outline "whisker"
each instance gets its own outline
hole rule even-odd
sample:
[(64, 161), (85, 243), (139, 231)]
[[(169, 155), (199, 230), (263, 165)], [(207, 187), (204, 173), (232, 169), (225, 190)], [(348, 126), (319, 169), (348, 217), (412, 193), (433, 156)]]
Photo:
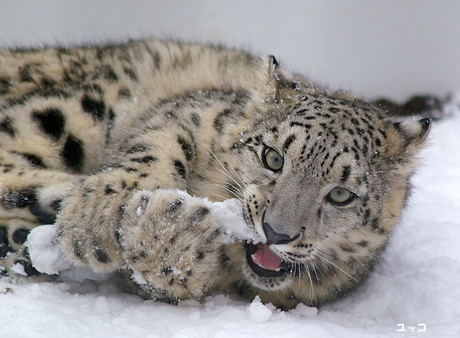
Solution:
[(323, 276), (325, 275), (322, 272), (320, 267), (316, 264), (315, 260), (316, 256), (311, 256), (311, 253), (309, 253), (309, 262), (311, 262), (313, 270), (318, 281), (319, 279), (319, 275), (318, 277), (317, 270)]
[[(198, 138), (208, 150), (210, 153), (217, 161), (225, 172), (224, 174), (233, 181), (243, 190), (245, 189), (240, 185), (240, 184), (228, 171), (219, 159), (206, 143), (198, 136), (197, 136)], [(226, 155), (222, 152), (224, 155), (224, 156)]]
[(232, 180), (238, 187), (235, 186), (235, 188), (240, 188), (238, 189), (244, 190), (244, 189), (239, 183), (239, 182), (232, 177), (224, 167), (224, 170), (220, 169), (216, 169), (220, 172)]
[[(318, 254), (317, 257), (325, 261), (331, 265), (338, 269), (344, 273), (349, 277), (355, 281), (358, 282), (355, 278), (338, 266), (337, 265)], [(320, 252), (327, 254), (327, 253), (324, 252), (318, 249), (316, 249)]]
[(322, 271), (321, 270), (317, 264), (312, 260), (311, 261), (311, 262), (313, 266), (311, 266), (315, 269), (313, 270), (315, 274), (317, 280), (319, 280), (319, 277), (317, 273), (318, 270), (320, 274), (323, 275)]
[(215, 194), (215, 196), (219, 197), (223, 200), (229, 199), (228, 198), (219, 194)]
[[(244, 201), (242, 193), (238, 191), (235, 191), (231, 189), (224, 185), (215, 183), (213, 183), (209, 185), (211, 185), (216, 186), (223, 189), (227, 191), (242, 202)], [(229, 197), (225, 198), (223, 199), (229, 199), (227, 198)], [(222, 197), (221, 195), (220, 197)]]
[[(211, 185), (218, 186), (224, 189), (229, 191), (233, 191), (238, 194), (242, 196), (243, 196), (243, 192), (236, 187), (226, 182), (221, 182), (223, 183), (211, 183)], [(229, 186), (230, 185), (232, 186)]]
[(298, 266), (299, 275), (298, 290), (299, 292), (301, 285), (301, 276), (302, 278), (301, 273), (302, 275), (301, 263), (299, 263), (295, 264), (296, 268)]
[[(244, 181), (241, 178), (229, 161), (228, 158), (224, 152), (222, 152), (222, 154), (225, 158), (230, 167), (234, 173), (241, 183), (241, 184), (245, 185)], [(241, 189), (242, 188), (243, 190), (243, 187), (239, 185)]]
[[(323, 254), (332, 258), (332, 259), (336, 259), (345, 264), (346, 265), (350, 266), (351, 267), (349, 263), (343, 259), (342, 259), (327, 252), (319, 249), (316, 249)], [(372, 256), (377, 257), (375, 254)]]
[(312, 281), (310, 272), (308, 264), (308, 262), (306, 263), (304, 263), (305, 269), (306, 269), (308, 278), (309, 278), (310, 284), (309, 299), (312, 300), (313, 300), (314, 290), (313, 282)]
[(295, 263), (294, 266), (294, 274), (295, 276), (298, 270), (299, 277), (298, 275), (298, 278), (297, 292), (298, 294), (301, 286), (301, 268), (300, 263)]

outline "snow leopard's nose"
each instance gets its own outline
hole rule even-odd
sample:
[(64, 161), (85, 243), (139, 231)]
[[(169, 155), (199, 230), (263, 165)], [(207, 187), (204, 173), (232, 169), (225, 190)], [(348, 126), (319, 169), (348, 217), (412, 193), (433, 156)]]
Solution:
[(262, 224), (264, 233), (267, 239), (266, 245), (270, 245), (272, 244), (276, 245), (287, 244), (297, 239), (300, 235), (301, 234), (298, 234), (292, 238), (288, 235), (275, 232), (271, 226), (268, 223), (264, 222)]

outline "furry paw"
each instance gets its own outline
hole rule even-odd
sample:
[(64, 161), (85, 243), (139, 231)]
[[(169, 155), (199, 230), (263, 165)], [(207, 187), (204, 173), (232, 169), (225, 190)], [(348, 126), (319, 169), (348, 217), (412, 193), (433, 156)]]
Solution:
[(149, 292), (153, 298), (167, 302), (174, 303), (181, 299), (201, 299), (212, 286), (217, 274), (221, 232), (216, 225), (210, 210), (211, 203), (204, 199), (193, 197), (184, 192), (176, 190), (160, 190), (155, 192), (141, 191), (135, 194), (127, 207), (126, 214), (126, 221), (120, 232), (122, 245), (125, 251), (123, 256), (129, 269), (133, 271), (132, 279), (145, 291)]

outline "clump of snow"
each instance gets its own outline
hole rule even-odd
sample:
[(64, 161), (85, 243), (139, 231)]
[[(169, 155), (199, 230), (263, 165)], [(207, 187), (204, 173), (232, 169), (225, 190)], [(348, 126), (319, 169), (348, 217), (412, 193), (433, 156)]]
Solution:
[(23, 265), (19, 263), (15, 263), (11, 268), (12, 271), (22, 276), (27, 276), (27, 274)]
[(291, 313), (299, 315), (299, 316), (310, 317), (317, 315), (318, 311), (318, 309), (314, 307), (310, 307), (304, 304), (300, 303), (299, 303), (294, 310), (291, 311)]
[(134, 271), (132, 275), (131, 273), (131, 277), (134, 282), (140, 285), (146, 285), (147, 283), (147, 282), (140, 272), (138, 272)]
[(250, 321), (256, 323), (260, 323), (265, 322), (270, 319), (272, 315), (272, 311), (269, 307), (262, 303), (260, 297), (258, 296), (257, 295), (248, 308), (246, 312)]
[[(261, 241), (261, 240), (253, 230), (249, 228), (244, 218), (242, 204), (238, 199), (234, 198), (225, 200), (221, 202), (214, 202), (210, 201), (206, 198), (203, 198), (203, 202), (210, 208), (214, 219), (217, 223), (216, 225), (222, 229), (224, 234), (222, 240), (225, 245), (233, 242), (236, 240), (242, 240), (251, 241), (257, 243)], [(178, 194), (184, 199), (191, 196), (186, 192), (177, 189)]]
[(30, 258), (35, 268), (40, 272), (51, 275), (56, 274), (64, 270), (71, 268), (72, 264), (66, 259), (60, 248), (58, 238), (56, 225), (43, 225), (33, 229), (29, 235), (26, 244), (28, 246)]
[(238, 199), (234, 198), (235, 199), (229, 199), (222, 202), (213, 202), (211, 208), (212, 213), (218, 224), (224, 230), (224, 235), (222, 241), (225, 244), (231, 243), (237, 240), (245, 240), (257, 243), (261, 241), (260, 239), (251, 228), (249, 228), (244, 218), (242, 206)]

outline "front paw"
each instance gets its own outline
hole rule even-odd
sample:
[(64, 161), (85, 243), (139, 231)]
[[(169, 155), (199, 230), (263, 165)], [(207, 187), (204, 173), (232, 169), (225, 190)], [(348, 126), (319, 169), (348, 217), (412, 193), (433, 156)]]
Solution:
[(154, 192), (142, 191), (135, 194), (129, 203), (126, 209), (124, 225), (121, 230), (121, 242), (124, 249), (124, 258), (129, 268), (134, 272), (132, 278), (145, 291), (149, 292), (153, 298), (164, 301), (174, 303), (182, 299), (201, 299), (212, 286), (217, 276), (219, 251), (221, 236), (220, 230), (216, 227), (210, 209), (211, 204), (206, 200), (190, 196), (185, 192), (174, 190), (161, 190)]

